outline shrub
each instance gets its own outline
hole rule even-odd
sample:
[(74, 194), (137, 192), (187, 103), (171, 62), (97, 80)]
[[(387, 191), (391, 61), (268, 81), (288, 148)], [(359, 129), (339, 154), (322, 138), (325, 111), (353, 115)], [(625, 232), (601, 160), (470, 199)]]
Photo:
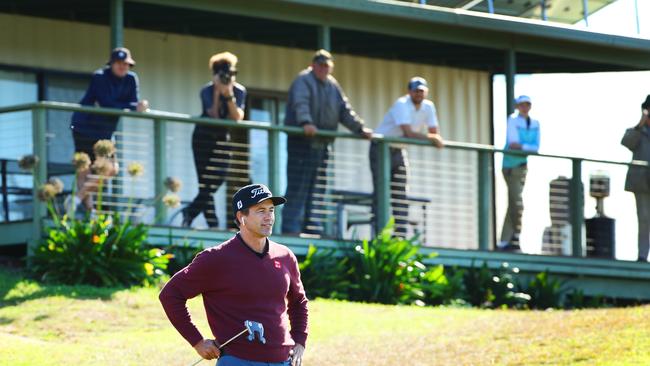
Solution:
[(118, 213), (112, 215), (99, 215), (95, 218), (85, 220), (69, 219), (65, 216), (60, 220), (55, 220), (55, 225), (47, 230), (47, 237), (35, 250), (32, 260), (32, 271), (43, 280), (72, 284), (85, 284), (109, 286), (141, 284), (152, 285), (163, 276), (170, 257), (160, 249), (147, 247), (144, 242), (147, 236), (147, 229), (141, 224), (133, 225), (127, 220), (123, 222)]
[[(181, 245), (175, 244), (171, 244), (165, 248), (165, 252), (169, 254), (169, 262), (167, 270), (170, 276), (174, 274), (189, 264), (199, 252), (200, 252), (205, 248), (201, 242), (198, 246), (192, 246), (186, 239)], [(171, 236), (169, 241), (172, 242)]]
[(354, 269), (349, 263), (349, 258), (337, 256), (337, 251), (333, 249), (318, 249), (314, 246), (310, 244), (306, 257), (300, 264), (301, 279), (309, 297), (313, 299), (317, 297), (347, 300), (350, 288), (353, 287), (349, 279)]
[(531, 308), (539, 309), (556, 308), (560, 308), (562, 305), (561, 300), (563, 292), (561, 288), (562, 284), (559, 280), (550, 278), (547, 270), (543, 272), (539, 273), (531, 280), (526, 291), (530, 295), (531, 299), (529, 304)]
[(351, 289), (350, 297), (352, 300), (383, 303), (388, 304), (412, 304), (425, 305), (425, 287), (433, 291), (436, 281), (440, 281), (441, 274), (430, 273), (426, 266), (422, 263), (425, 256), (419, 253), (419, 247), (415, 244), (415, 240), (408, 240), (393, 236), (393, 229), (394, 221), (391, 219), (387, 226), (371, 241), (365, 240), (362, 244), (355, 247), (353, 251), (347, 250), (350, 265), (353, 269), (350, 278), (354, 285)]

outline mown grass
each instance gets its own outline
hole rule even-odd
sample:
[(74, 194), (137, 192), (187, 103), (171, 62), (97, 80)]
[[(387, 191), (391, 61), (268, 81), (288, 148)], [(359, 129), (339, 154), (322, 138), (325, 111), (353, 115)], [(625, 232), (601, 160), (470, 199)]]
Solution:
[[(304, 361), (306, 366), (349, 365), (650, 365), (650, 307), (564, 311), (533, 311), (487, 310), (460, 308), (425, 308), (351, 303), (316, 299), (310, 303), (311, 332)], [(43, 285), (23, 278), (22, 274), (0, 269), (0, 365), (189, 365), (198, 359), (192, 348), (178, 335), (168, 322), (157, 300), (158, 290), (149, 288), (111, 289), (76, 286), (59, 286)], [(207, 335), (207, 326), (200, 299), (194, 299), (189, 302), (191, 312), (200, 329)], [(200, 365), (215, 364), (204, 360)]]

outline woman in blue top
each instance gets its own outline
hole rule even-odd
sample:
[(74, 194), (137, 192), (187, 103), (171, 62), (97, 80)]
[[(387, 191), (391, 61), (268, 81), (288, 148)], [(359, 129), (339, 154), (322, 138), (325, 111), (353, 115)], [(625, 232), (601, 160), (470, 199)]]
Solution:
[[(522, 194), (527, 173), (527, 156), (519, 155), (504, 154), (502, 171), (508, 188), (508, 207), (502, 230), (500, 242), (497, 249), (509, 251), (520, 251), (519, 238), (521, 231), (521, 219), (523, 211)], [(532, 105), (530, 97), (523, 95), (516, 99), (516, 107), (519, 115), (509, 117), (507, 123), (507, 133), (505, 150), (519, 150), (531, 152), (538, 152), (540, 142), (540, 122), (528, 116)]]

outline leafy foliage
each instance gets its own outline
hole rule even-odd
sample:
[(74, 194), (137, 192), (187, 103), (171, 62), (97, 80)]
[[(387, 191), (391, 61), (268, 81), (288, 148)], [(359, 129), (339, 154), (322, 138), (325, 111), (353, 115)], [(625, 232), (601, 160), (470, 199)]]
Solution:
[(347, 253), (352, 270), (351, 281), (355, 285), (351, 290), (350, 296), (351, 300), (374, 302), (388, 304), (413, 304), (424, 305), (425, 294), (424, 290), (425, 284), (430, 285), (440, 276), (433, 274), (426, 275), (430, 271), (423, 263), (425, 256), (419, 253), (419, 249), (414, 240), (409, 240), (393, 236), (393, 228), (394, 223), (393, 219), (372, 241), (365, 241)]
[(563, 284), (558, 280), (549, 278), (548, 270), (543, 272), (538, 273), (529, 284), (527, 288), (527, 291), (531, 298), (529, 306), (537, 309), (558, 308), (562, 306), (561, 300), (563, 292), (561, 288)]
[[(181, 245), (177, 244), (171, 244), (165, 248), (165, 252), (169, 254), (169, 263), (167, 269), (167, 271), (171, 276), (189, 264), (199, 252), (200, 252), (205, 248), (201, 242), (198, 246), (191, 245), (186, 239)], [(170, 236), (170, 243), (172, 240)]]
[(320, 297), (334, 299), (347, 300), (349, 289), (353, 286), (349, 280), (354, 269), (349, 263), (349, 258), (345, 257), (337, 258), (337, 251), (333, 249), (318, 249), (314, 246), (310, 245), (306, 257), (300, 264), (301, 279), (309, 297), (314, 298)]
[(36, 248), (32, 261), (32, 269), (41, 279), (69, 284), (84, 284), (110, 286), (139, 284), (152, 285), (163, 275), (169, 261), (169, 256), (159, 249), (146, 246), (147, 229), (143, 224), (133, 225), (129, 220), (123, 221), (118, 213), (111, 215), (99, 215), (95, 218), (82, 220), (64, 218), (55, 221), (55, 225), (47, 230), (47, 238)]

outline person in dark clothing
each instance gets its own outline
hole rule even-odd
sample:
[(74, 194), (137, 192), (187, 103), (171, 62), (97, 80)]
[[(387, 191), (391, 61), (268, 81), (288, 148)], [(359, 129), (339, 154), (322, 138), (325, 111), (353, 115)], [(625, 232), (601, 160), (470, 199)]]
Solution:
[[(636, 202), (638, 223), (638, 262), (647, 262), (650, 249), (650, 172), (649, 168), (641, 166), (630, 166), (626, 177), (625, 186), (625, 190), (634, 193)], [(642, 113), (641, 118), (635, 127), (627, 129), (620, 143), (633, 152), (632, 160), (650, 162), (650, 119), (649, 115), (650, 105), (650, 95), (648, 95), (642, 106)]]
[[(242, 188), (234, 194), (232, 204), (236, 224), (240, 230), (233, 238), (199, 253), (189, 265), (175, 274), (163, 288), (159, 298), (167, 316), (174, 327), (203, 359), (219, 359), (217, 366), (243, 366), (262, 363), (268, 366), (300, 366), (308, 334), (308, 302), (302, 282), (296, 256), (285, 246), (268, 239), (272, 232), (276, 206), (284, 204), (286, 199), (274, 196), (265, 185), (253, 184)], [(193, 323), (186, 305), (187, 300), (200, 294), (202, 295), (209, 326), (215, 339), (205, 339)], [(250, 342), (244, 337), (239, 337), (220, 350), (220, 345), (241, 331), (246, 320), (261, 322), (266, 343)]]
[[(229, 142), (230, 138), (228, 128), (206, 124), (197, 124), (192, 136), (192, 146), (199, 187), (199, 192), (192, 202), (183, 211), (183, 217), (182, 226), (189, 227), (199, 214), (203, 213), (209, 227), (214, 228), (219, 225), (214, 206), (213, 194), (223, 183), (227, 175), (227, 171), (230, 165), (231, 155)], [(236, 82), (236, 67), (238, 60), (236, 56), (229, 52), (214, 54), (210, 59), (209, 66), (213, 73), (213, 79), (199, 92), (202, 105), (202, 117), (223, 119), (242, 120), (244, 116), (246, 89), (240, 84)]]
[(301, 72), (291, 85), (286, 108), (285, 125), (303, 127), (304, 136), (290, 135), (287, 140), (288, 159), (287, 166), (287, 180), (288, 184), (286, 194), (288, 201), (282, 212), (282, 232), (286, 234), (308, 233), (313, 234), (322, 234), (317, 205), (325, 192), (325, 182), (319, 182), (318, 170), (326, 171), (332, 139), (314, 138), (319, 129), (328, 130), (337, 130), (339, 122), (351, 131), (368, 139), (372, 138), (372, 130), (365, 128), (362, 120), (353, 110), (345, 94), (335, 78), (331, 75), (334, 65), (331, 54), (325, 50), (318, 50), (313, 57), (311, 66)]
[[(79, 104), (86, 106), (97, 106), (105, 108), (112, 108), (142, 112), (148, 110), (149, 104), (147, 100), (139, 100), (139, 82), (136, 73), (130, 70), (135, 64), (130, 52), (127, 48), (120, 47), (113, 50), (106, 66), (96, 71), (93, 75), (89, 86)], [(110, 140), (117, 127), (119, 117), (85, 113), (81, 112), (75, 112), (72, 117), (71, 128), (76, 152), (84, 152), (94, 161), (94, 154), (93, 147), (98, 140)], [(92, 201), (87, 184), (89, 172), (77, 173), (77, 191), (74, 198), (76, 207), (81, 202), (89, 211), (92, 207)]]

